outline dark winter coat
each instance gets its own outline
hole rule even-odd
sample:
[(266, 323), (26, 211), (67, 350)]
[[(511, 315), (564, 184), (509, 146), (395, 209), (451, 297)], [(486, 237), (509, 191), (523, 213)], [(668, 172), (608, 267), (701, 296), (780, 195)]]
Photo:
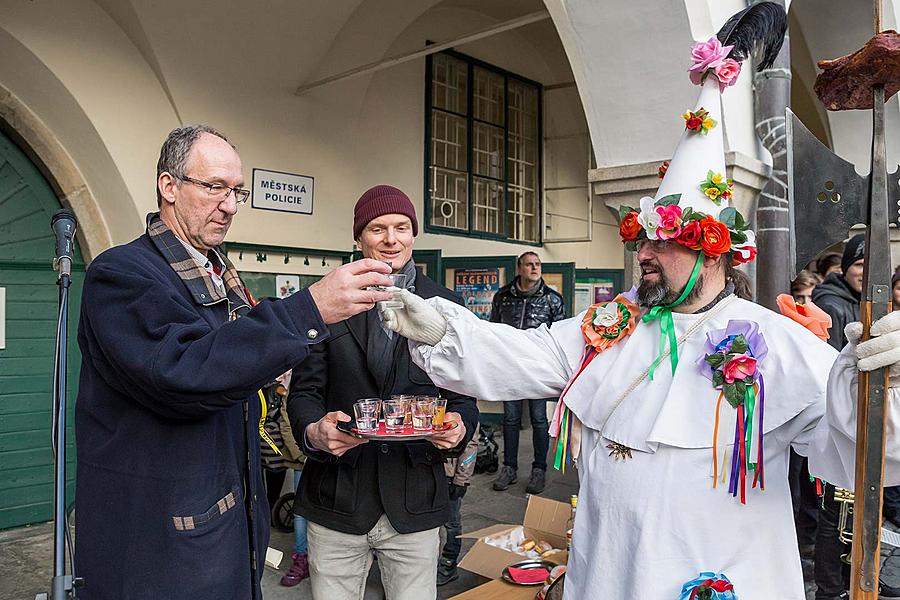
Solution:
[(231, 295), (210, 294), (211, 284), (169, 230), (167, 237), (144, 235), (129, 244), (109, 249), (94, 260), (85, 276), (78, 340), (83, 359), (75, 415), (77, 449), (75, 558), (77, 575), (86, 581), (77, 596), (83, 600), (242, 600), (261, 598), (260, 582), (269, 535), (269, 512), (261, 474), (258, 426), (260, 411), (257, 389), (307, 356), (311, 344), (327, 340), (328, 332), (307, 290), (283, 300), (265, 300), (253, 309), (243, 305), (240, 318), (229, 322), (229, 313), (238, 308)]
[(545, 284), (543, 277), (538, 283), (538, 289), (534, 294), (526, 295), (516, 286), (520, 276), (516, 276), (513, 282), (503, 287), (495, 294), (492, 303), (491, 321), (502, 323), (521, 329), (528, 329), (535, 328), (543, 324), (549, 325), (565, 318), (565, 306), (563, 298), (560, 294)]
[[(371, 441), (352, 449), (340, 457), (314, 450), (308, 452), (295, 511), (309, 520), (330, 529), (351, 534), (364, 534), (370, 531), (382, 514), (386, 514), (393, 527), (400, 533), (418, 532), (442, 526), (449, 516), (448, 485), (444, 470), (445, 453), (426, 441), (386, 443)], [(303, 440), (306, 427), (322, 418), (327, 412), (338, 411), (353, 415), (352, 405), (357, 399), (375, 397), (386, 399), (398, 394), (442, 396), (448, 400), (446, 411), (460, 413), (467, 434), (455, 450), (461, 452), (476, 431), (478, 410), (472, 398), (437, 388), (423, 371), (412, 362), (406, 340), (401, 337), (395, 346), (393, 366), (383, 380), (378, 381), (367, 363), (368, 319), (364, 313), (331, 326), (331, 338), (314, 348), (308, 358), (293, 371), (288, 408), (296, 439)], [(417, 270), (414, 293), (424, 298), (437, 296), (459, 303), (458, 297), (429, 279)]]
[(832, 318), (832, 325), (829, 331), (830, 336), (828, 342), (839, 351), (848, 343), (843, 330), (848, 323), (859, 320), (860, 295), (851, 288), (840, 273), (830, 273), (823, 282), (814, 288), (812, 295), (812, 301)]

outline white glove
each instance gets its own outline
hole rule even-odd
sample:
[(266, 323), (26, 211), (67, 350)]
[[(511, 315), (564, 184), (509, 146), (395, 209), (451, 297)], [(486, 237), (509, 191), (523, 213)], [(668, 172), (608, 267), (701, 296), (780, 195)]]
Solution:
[(407, 339), (433, 346), (437, 345), (446, 333), (447, 327), (447, 320), (438, 311), (422, 298), (404, 289), (395, 292), (395, 298), (403, 302), (404, 308), (379, 308), (383, 323), (387, 328), (398, 333)]
[(872, 337), (868, 341), (859, 342), (862, 332), (862, 324), (858, 322), (849, 323), (844, 329), (849, 343), (856, 344), (856, 354), (858, 361), (858, 368), (862, 371), (870, 371), (889, 366), (889, 373), (891, 380), (891, 387), (900, 387), (900, 311), (894, 311), (873, 323), (870, 332)]

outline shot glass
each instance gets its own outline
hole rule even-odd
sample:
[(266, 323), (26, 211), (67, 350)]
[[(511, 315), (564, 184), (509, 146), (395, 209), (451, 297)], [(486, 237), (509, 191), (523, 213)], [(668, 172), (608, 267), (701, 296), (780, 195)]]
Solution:
[(403, 430), (405, 422), (406, 408), (406, 401), (400, 397), (395, 396), (388, 400), (384, 400), (382, 405), (384, 413), (385, 425), (386, 430), (393, 432)]
[(403, 402), (405, 414), (404, 425), (409, 427), (412, 423), (412, 403), (416, 397), (412, 395), (392, 395), (390, 398), (400, 400)]
[(357, 429), (368, 432), (375, 431), (377, 428), (380, 405), (380, 400), (371, 398), (357, 401), (354, 405), (354, 415), (356, 422)]
[(436, 398), (434, 401), (433, 428), (436, 430), (443, 429), (447, 402), (446, 398)]
[(417, 397), (413, 403), (412, 413), (413, 427), (415, 431), (426, 431), (433, 429), (433, 420), (435, 407), (434, 402), (434, 398), (426, 397)]
[[(396, 297), (396, 290), (405, 289), (407, 275), (400, 273), (396, 273), (386, 276), (392, 281), (391, 288), (396, 288), (395, 295)], [(403, 302), (395, 297), (390, 300), (382, 301), (378, 303), (381, 308), (389, 308), (396, 309), (403, 308)], [(392, 291), (389, 287), (388, 291)]]

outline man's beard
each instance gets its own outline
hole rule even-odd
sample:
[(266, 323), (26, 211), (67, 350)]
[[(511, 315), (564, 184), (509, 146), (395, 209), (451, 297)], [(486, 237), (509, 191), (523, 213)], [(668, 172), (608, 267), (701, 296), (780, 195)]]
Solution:
[[(652, 283), (642, 278), (637, 291), (638, 304), (644, 307), (651, 307), (671, 304), (677, 300), (683, 292), (684, 288), (677, 290), (672, 289), (671, 285), (660, 265), (647, 263), (654, 268), (658, 277), (658, 281)], [(682, 302), (688, 304), (700, 297), (703, 285), (703, 276), (699, 275), (692, 290)]]

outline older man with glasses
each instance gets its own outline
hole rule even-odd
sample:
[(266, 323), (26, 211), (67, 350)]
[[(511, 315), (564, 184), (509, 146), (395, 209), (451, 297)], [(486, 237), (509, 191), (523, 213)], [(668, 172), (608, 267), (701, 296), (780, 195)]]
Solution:
[(156, 193), (160, 212), (148, 215), (146, 232), (131, 243), (108, 250), (95, 259), (86, 273), (78, 340), (83, 359), (76, 411), (77, 464), (75, 569), (87, 584), (78, 593), (83, 600), (180, 598), (261, 599), (260, 585), (270, 520), (260, 463), (261, 399), (258, 388), (304, 359), (313, 347), (329, 337), (329, 326), (391, 298), (389, 293), (366, 290), (370, 286), (390, 286), (388, 265), (368, 259), (338, 268), (311, 287), (283, 300), (266, 299), (255, 305), (235, 269), (220, 247), (240, 205), (247, 200), (240, 157), (223, 135), (208, 126), (191, 126), (172, 130), (162, 147), (157, 168)]

